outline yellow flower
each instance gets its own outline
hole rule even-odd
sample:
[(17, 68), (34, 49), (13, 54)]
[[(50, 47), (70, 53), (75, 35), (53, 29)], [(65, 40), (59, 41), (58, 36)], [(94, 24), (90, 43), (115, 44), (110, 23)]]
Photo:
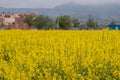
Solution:
[(30, 31), (31, 30), (26, 31), (20, 30), (0, 30), (0, 78), (10, 80), (17, 80), (15, 79), (22, 80), (33, 80), (31, 79), (40, 80), (64, 80), (62, 79), (71, 80), (88, 80), (111, 79), (115, 79), (119, 80), (120, 78), (120, 31), (116, 30), (111, 30), (113, 31), (107, 30), (96, 31), (92, 30), (83, 30), (79, 31), (69, 30), (70, 31), (59, 30), (55, 31), (55, 30), (46, 31), (42, 30)]

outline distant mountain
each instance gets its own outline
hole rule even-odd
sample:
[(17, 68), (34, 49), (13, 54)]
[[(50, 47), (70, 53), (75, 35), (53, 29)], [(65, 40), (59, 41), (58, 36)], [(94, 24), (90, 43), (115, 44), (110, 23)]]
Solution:
[(82, 5), (77, 4), (73, 3), (68, 3), (70, 4), (65, 4), (55, 7), (56, 10), (61, 10), (65, 11), (63, 10), (72, 11), (76, 11), (76, 14), (78, 12), (86, 14), (90, 14), (99, 15), (97, 14), (101, 15), (103, 14), (104, 15), (111, 15), (120, 14), (119, 8), (120, 10), (120, 4), (111, 4), (97, 5), (92, 6)]
[(60, 11), (64, 13), (62, 14), (67, 14), (71, 16), (77, 17), (84, 21), (86, 21), (89, 15), (92, 15), (98, 22), (102, 24), (102, 23), (105, 24), (109, 24), (112, 19), (116, 20), (116, 22), (117, 20), (119, 24), (120, 22), (120, 13), (119, 8), (120, 10), (120, 4), (111, 4), (97, 5), (92, 6), (82, 5), (77, 4), (73, 3), (68, 3), (70, 4), (65, 4), (55, 7), (55, 9)]
[(73, 3), (66, 3), (68, 4), (63, 4), (51, 9), (47, 9), (35, 8), (0, 8), (0, 13), (4, 12), (17, 13), (24, 13), (30, 11), (28, 12), (33, 12), (37, 14), (44, 14), (50, 16), (52, 18), (56, 18), (58, 16), (64, 15), (68, 15), (72, 17), (78, 18), (79, 19), (83, 22), (86, 22), (87, 18), (88, 20), (89, 15), (92, 15), (95, 20), (98, 21), (99, 24), (109, 24), (112, 19), (116, 20), (116, 22), (117, 20), (119, 24), (120, 22), (120, 4), (112, 4), (96, 5), (93, 6), (81, 5)]

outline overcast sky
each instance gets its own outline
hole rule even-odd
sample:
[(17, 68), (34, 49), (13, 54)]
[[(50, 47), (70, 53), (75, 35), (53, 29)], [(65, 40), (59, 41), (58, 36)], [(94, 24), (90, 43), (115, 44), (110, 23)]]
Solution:
[(72, 2), (84, 5), (96, 5), (100, 4), (113, 3), (120, 3), (120, 0), (0, 0), (0, 7), (8, 7), (12, 8), (10, 7), (15, 8), (51, 8), (56, 6), (59, 5), (66, 3)]

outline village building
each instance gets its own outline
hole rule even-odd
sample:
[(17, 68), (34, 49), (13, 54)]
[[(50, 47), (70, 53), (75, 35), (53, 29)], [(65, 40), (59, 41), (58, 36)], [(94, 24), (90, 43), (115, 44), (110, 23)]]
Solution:
[(16, 14), (7, 13), (4, 13), (0, 14), (0, 29), (31, 29), (30, 26), (28, 26), (25, 22), (24, 24), (24, 19), (26, 16), (31, 14), (32, 15), (36, 15), (33, 13), (28, 13), (22, 14), (18, 14), (14, 13)]

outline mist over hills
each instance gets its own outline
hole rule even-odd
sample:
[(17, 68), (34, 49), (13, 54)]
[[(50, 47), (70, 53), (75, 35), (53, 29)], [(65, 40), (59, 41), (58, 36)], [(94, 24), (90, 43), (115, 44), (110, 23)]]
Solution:
[(56, 18), (58, 16), (64, 15), (68, 15), (72, 17), (74, 17), (80, 19), (80, 21), (85, 22), (86, 22), (87, 18), (88, 20), (89, 15), (93, 15), (91, 16), (100, 24), (109, 24), (112, 19), (115, 19), (113, 20), (117, 21), (118, 25), (120, 22), (120, 4), (112, 4), (96, 5), (91, 6), (87, 5), (81, 5), (74, 3), (66, 3), (68, 4), (63, 4), (55, 7), (55, 8), (48, 9), (42, 8), (5, 8), (1, 7), (0, 9), (0, 13), (4, 12), (17, 13), (25, 13), (29, 11), (29, 12), (33, 12), (37, 14), (43, 14), (48, 16), (52, 18)]

